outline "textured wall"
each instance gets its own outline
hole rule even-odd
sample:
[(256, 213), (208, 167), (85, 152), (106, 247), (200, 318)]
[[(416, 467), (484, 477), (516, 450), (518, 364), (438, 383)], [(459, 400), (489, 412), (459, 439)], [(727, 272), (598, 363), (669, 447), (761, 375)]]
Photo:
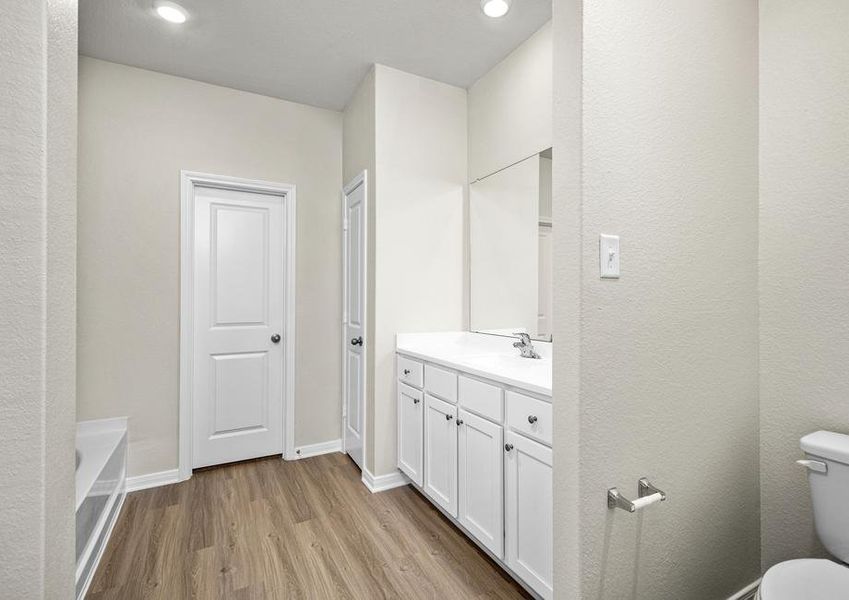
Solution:
[(806, 474), (793, 462), (802, 456), (797, 442), (802, 435), (822, 428), (849, 434), (849, 380), (846, 376), (846, 359), (849, 354), (849, 317), (847, 311), (849, 276), (843, 253), (849, 251), (849, 26), (849, 4), (844, 0), (762, 0), (760, 47), (760, 342), (762, 558), (764, 568), (786, 559), (824, 554), (814, 533)]
[(0, 143), (0, 339), (0, 421), (4, 429), (0, 442), (2, 465), (0, 480), (0, 596), (11, 598), (71, 598), (74, 592), (74, 424), (75, 284), (76, 70), (77, 6), (75, 0), (43, 0), (0, 5)]
[[(757, 319), (757, 2), (753, 0), (694, 0), (687, 2), (636, 2), (585, 2), (583, 26), (583, 265), (581, 281), (580, 418), (580, 477), (583, 598), (711, 599), (726, 597), (759, 577), (759, 545)], [(606, 509), (606, 489), (615, 485), (632, 497), (642, 475), (668, 492), (668, 501), (639, 515)], [(621, 235), (621, 280), (598, 279), (598, 233)]]
[(579, 402), (581, 330), (580, 324), (582, 223), (581, 214), (582, 106), (582, 0), (553, 0), (553, 108), (552, 217), (556, 224), (553, 228), (553, 307), (554, 319), (553, 370), (553, 412), (555, 436), (553, 441), (554, 545), (554, 589), (557, 599), (580, 598), (581, 578), (579, 519), (580, 484), (579, 475)]
[(80, 64), (79, 217), (79, 332), (78, 406), (81, 419), (129, 415), (129, 476), (176, 468), (179, 383), (179, 349), (180, 169), (296, 184), (298, 193), (296, 318), (297, 322), (295, 446), (339, 439), (341, 430), (341, 355), (327, 348), (338, 348), (341, 341), (341, 225), (342, 114), (334, 112), (83, 57)]

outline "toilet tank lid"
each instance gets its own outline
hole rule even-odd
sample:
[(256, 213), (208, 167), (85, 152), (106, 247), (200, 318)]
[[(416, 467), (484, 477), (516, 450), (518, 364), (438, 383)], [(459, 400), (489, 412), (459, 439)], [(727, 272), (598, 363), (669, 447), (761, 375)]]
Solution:
[(849, 435), (826, 431), (818, 431), (801, 437), (800, 444), (801, 448), (804, 452), (845, 464), (849, 464)]

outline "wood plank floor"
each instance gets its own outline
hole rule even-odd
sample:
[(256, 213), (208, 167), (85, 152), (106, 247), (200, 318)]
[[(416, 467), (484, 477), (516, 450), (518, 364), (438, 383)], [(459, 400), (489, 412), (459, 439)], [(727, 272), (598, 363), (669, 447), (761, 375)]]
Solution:
[(271, 458), (200, 471), (184, 483), (129, 494), (87, 596), (89, 600), (122, 599), (278, 599), (382, 598), (425, 599), (529, 598), (527, 594), (411, 486), (371, 495), (360, 481), (360, 472), (347, 456), (338, 453), (292, 462)]

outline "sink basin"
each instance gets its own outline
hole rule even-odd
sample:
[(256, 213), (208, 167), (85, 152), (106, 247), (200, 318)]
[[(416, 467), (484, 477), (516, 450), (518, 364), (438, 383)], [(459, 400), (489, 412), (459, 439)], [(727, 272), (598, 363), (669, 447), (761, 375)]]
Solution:
[(550, 370), (551, 366), (548, 361), (541, 359), (537, 359), (525, 358), (518, 355), (507, 355), (500, 354), (496, 355), (484, 355), (463, 357), (457, 360), (474, 368), (479, 368), (499, 372), (503, 371), (528, 370), (544, 372)]

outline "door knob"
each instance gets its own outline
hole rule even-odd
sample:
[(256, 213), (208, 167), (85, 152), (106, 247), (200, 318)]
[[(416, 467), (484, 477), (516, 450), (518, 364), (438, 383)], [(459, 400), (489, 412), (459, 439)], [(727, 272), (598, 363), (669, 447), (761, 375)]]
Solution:
[(281, 340), (281, 336), (278, 334), (276, 333), (272, 335), (270, 339), (275, 344), (279, 343)]
[(360, 337), (354, 338), (351, 339), (351, 345), (357, 345), (362, 346), (363, 344), (363, 339), (360, 335)]
[(512, 451), (512, 450), (514, 446), (511, 444), (507, 443), (504, 447), (505, 451), (509, 452)]

